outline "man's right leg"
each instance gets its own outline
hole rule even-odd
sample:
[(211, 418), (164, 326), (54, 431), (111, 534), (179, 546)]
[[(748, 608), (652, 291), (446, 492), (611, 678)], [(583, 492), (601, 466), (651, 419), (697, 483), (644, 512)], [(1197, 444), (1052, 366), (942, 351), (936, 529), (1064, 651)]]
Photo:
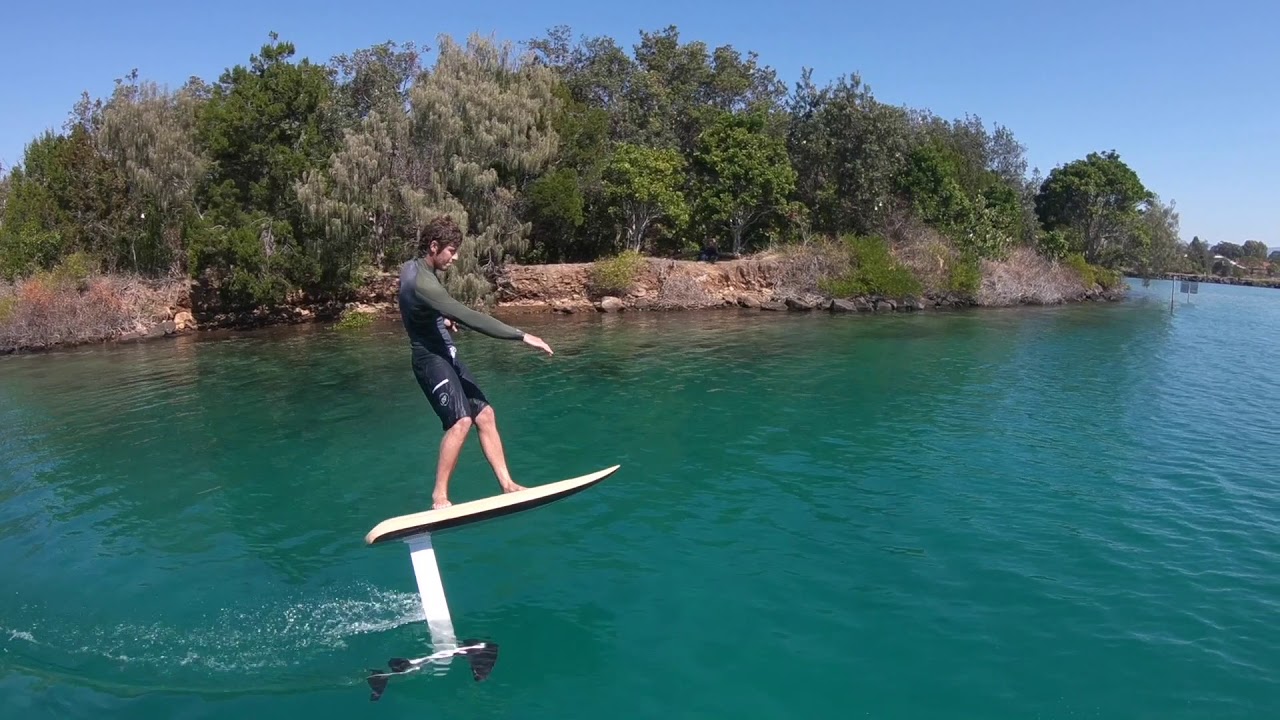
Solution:
[(448, 483), (472, 425), (471, 418), (465, 416), (460, 418), (449, 428), (444, 433), (440, 445), (435, 484), (433, 492), (433, 509), (448, 507), (452, 504), (448, 499)]
[(439, 356), (426, 352), (414, 354), (413, 367), (415, 376), (441, 422), (444, 435), (440, 442), (433, 498), (433, 508), (449, 507), (448, 492), (449, 481), (473, 422), (462, 386), (457, 374), (449, 361)]

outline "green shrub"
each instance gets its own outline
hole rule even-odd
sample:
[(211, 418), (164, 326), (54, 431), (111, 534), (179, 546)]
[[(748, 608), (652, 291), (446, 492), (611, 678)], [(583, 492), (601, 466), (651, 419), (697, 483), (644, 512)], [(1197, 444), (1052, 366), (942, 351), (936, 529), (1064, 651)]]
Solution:
[(1119, 271), (1088, 263), (1082, 253), (1069, 253), (1064, 257), (1063, 262), (1079, 275), (1086, 288), (1091, 288), (1096, 284), (1100, 286), (1105, 290), (1113, 290), (1119, 288), (1124, 282), (1123, 274)]
[(922, 284), (909, 268), (894, 258), (885, 240), (877, 236), (846, 236), (843, 240), (850, 254), (853, 267), (847, 274), (833, 278), (824, 278), (820, 283), (820, 289), (835, 297), (850, 297), (864, 295), (882, 295), (892, 297), (900, 297), (922, 293)]
[(949, 267), (946, 285), (947, 291), (969, 295), (975, 295), (980, 291), (982, 279), (981, 269), (978, 259), (973, 256), (958, 256)]
[(624, 294), (631, 289), (640, 270), (644, 263), (644, 258), (638, 251), (627, 250), (615, 256), (594, 262), (591, 267), (589, 280), (593, 290), (599, 293)]
[(62, 258), (49, 273), (49, 279), (56, 284), (61, 283), (82, 288), (91, 276), (95, 274), (97, 267), (96, 261), (86, 253), (78, 251)]
[(361, 329), (367, 327), (373, 323), (373, 315), (365, 312), (345, 311), (335, 324), (335, 328), (341, 330), (346, 330)]

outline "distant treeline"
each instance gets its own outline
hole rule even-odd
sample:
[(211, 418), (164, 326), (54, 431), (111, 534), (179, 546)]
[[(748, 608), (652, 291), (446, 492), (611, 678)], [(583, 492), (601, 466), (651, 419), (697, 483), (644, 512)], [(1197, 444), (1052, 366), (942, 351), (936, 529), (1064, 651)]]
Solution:
[(818, 87), (807, 68), (790, 87), (752, 53), (685, 40), (671, 27), (641, 34), (630, 50), (609, 37), (576, 38), (564, 27), (518, 45), (472, 36), (464, 46), (443, 35), (432, 50), (390, 42), (318, 62), (295, 58), (295, 46), (276, 37), (212, 82), (193, 77), (179, 89), (164, 88), (131, 74), (105, 100), (82, 96), (62, 131), (35, 137), (0, 185), (0, 273), (10, 280), (53, 267), (72, 254), (108, 272), (205, 278), (231, 307), (279, 303), (300, 291), (316, 296), (337, 293), (410, 256), (420, 229), (437, 213), (451, 214), (465, 227), (468, 240), (448, 280), (454, 291), (471, 300), (487, 293), (492, 270), (507, 262), (588, 261), (629, 250), (668, 256), (698, 251), (714, 242), (721, 253), (741, 253), (822, 236), (880, 237), (907, 221), (945, 239), (955, 256), (970, 263), (1026, 246), (1045, 256), (1145, 273), (1176, 269), (1185, 260), (1177, 239), (1177, 217), (1114, 152), (1096, 152), (1053, 169), (1046, 178), (1028, 170), (1025, 150), (1008, 128), (880, 103), (856, 73)]

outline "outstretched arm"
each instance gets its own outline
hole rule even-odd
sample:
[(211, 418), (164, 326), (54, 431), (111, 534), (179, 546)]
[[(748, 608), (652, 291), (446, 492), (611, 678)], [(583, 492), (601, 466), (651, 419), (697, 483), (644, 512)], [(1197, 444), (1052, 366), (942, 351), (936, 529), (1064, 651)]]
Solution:
[(449, 296), (438, 283), (419, 281), (415, 285), (415, 291), (419, 298), (430, 305), (442, 315), (469, 328), (498, 339), (521, 340), (530, 345), (551, 353), (551, 349), (541, 340), (486, 314), (471, 309)]
[(523, 332), (504, 323), (490, 316), (471, 309), (449, 296), (438, 283), (420, 282), (414, 287), (418, 297), (442, 315), (472, 329), (495, 338), (518, 340), (523, 338)]

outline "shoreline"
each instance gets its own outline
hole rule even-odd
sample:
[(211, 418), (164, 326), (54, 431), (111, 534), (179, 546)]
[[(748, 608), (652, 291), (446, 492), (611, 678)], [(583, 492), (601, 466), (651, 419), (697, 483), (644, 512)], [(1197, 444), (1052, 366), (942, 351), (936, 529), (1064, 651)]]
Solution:
[[(796, 265), (786, 258), (767, 254), (715, 262), (645, 258), (627, 288), (599, 289), (592, 284), (592, 263), (509, 265), (494, 280), (494, 301), (485, 311), (502, 318), (537, 314), (568, 315), (582, 313), (676, 312), (696, 310), (741, 309), (778, 313), (878, 314), (997, 307), (1035, 306), (1119, 301), (1127, 297), (1127, 287), (1109, 291), (1097, 285), (1087, 289), (1078, 279), (1072, 286), (1045, 290), (1043, 277), (1033, 289), (998, 287), (1000, 266), (984, 276), (982, 288), (976, 294), (930, 289), (911, 295), (896, 296), (874, 293), (837, 297), (818, 289), (815, 276), (796, 273)], [(246, 331), (286, 325), (340, 323), (360, 315), (396, 319), (398, 276), (384, 271), (342, 300), (310, 301), (302, 297), (284, 306), (240, 312), (219, 312), (199, 284), (187, 279), (152, 284), (164, 298), (146, 311), (135, 311), (129, 320), (108, 331), (74, 341), (0, 348), (0, 355), (49, 353), (87, 346), (140, 342), (213, 331)], [(89, 283), (138, 285), (106, 276)]]
[(1280, 277), (1270, 278), (1221, 276), (1209, 274), (1185, 274), (1163, 273), (1151, 279), (1176, 281), (1185, 280), (1208, 284), (1219, 284), (1280, 289)]

